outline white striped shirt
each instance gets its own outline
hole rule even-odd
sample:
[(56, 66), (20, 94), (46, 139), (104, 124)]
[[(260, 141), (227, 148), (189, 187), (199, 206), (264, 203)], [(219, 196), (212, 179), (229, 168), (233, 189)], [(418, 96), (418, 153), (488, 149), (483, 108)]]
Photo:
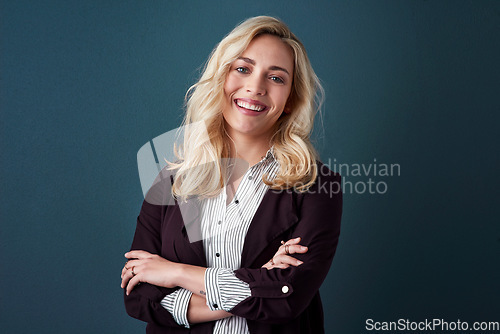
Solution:
[[(241, 267), (241, 254), (248, 229), (255, 213), (269, 187), (263, 181), (263, 176), (267, 175), (268, 179), (274, 179), (280, 164), (275, 160), (272, 147), (262, 160), (247, 170), (240, 183), (232, 200), (226, 206), (227, 200), (226, 186), (217, 197), (209, 198), (202, 201), (201, 229), (204, 249), (208, 267), (205, 272), (205, 284), (207, 304), (211, 310), (224, 310), (228, 312), (240, 302), (252, 295), (248, 284), (235, 277), (233, 271)], [(177, 323), (189, 328), (187, 313), (191, 292), (181, 288), (163, 299), (162, 304), (173, 316)], [(234, 316), (216, 321), (213, 333), (220, 334), (249, 333), (245, 318)]]

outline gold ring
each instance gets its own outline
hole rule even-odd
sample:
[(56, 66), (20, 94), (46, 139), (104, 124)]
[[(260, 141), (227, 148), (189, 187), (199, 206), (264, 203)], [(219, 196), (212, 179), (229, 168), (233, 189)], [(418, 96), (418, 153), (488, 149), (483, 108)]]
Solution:
[(134, 270), (135, 266), (134, 265), (131, 269), (131, 272), (134, 277), (136, 274), (135, 275)]
[(290, 254), (289, 251), (289, 245), (285, 245), (285, 252), (288, 256)]

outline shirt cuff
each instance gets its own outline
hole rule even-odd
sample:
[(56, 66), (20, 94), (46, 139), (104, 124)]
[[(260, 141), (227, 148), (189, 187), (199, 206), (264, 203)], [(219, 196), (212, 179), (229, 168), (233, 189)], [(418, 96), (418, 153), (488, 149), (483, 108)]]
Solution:
[(207, 268), (204, 275), (205, 284), (206, 298), (209, 309), (213, 311), (221, 309), (228, 312), (242, 301), (251, 296), (251, 291), (248, 284), (246, 282), (242, 281), (235, 276), (233, 270), (225, 268)]
[(161, 305), (171, 313), (175, 321), (180, 325), (186, 328), (190, 328), (189, 323), (187, 317), (187, 312), (189, 304), (190, 299), (192, 295), (191, 291), (181, 288), (174, 292), (165, 296), (163, 300), (161, 301)]

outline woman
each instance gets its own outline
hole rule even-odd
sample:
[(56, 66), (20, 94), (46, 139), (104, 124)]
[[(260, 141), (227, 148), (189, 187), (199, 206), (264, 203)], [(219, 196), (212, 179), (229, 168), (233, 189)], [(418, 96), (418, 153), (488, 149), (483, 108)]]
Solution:
[(321, 88), (301, 43), (281, 21), (270, 17), (256, 17), (244, 21), (222, 40), (214, 50), (198, 83), (191, 88), (184, 123), (189, 125), (202, 123), (202, 127), (192, 126), (186, 132), (179, 162), (162, 171), (147, 195), (140, 212), (131, 251), (125, 254), (128, 260), (122, 271), (122, 286), (125, 290), (125, 305), (129, 315), (147, 322), (147, 333), (319, 333), (324, 332), (319, 288), (327, 274), (338, 243), (342, 205), (339, 177), (319, 162), (310, 141), (314, 117), (318, 107), (314, 100)]

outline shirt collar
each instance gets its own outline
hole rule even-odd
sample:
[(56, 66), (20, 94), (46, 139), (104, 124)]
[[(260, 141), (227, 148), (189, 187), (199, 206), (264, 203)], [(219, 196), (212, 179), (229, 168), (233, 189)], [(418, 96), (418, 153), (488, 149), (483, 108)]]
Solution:
[(266, 153), (262, 158), (260, 162), (258, 163), (261, 163), (269, 159), (272, 160), (276, 160), (276, 158), (274, 154), (274, 144)]

